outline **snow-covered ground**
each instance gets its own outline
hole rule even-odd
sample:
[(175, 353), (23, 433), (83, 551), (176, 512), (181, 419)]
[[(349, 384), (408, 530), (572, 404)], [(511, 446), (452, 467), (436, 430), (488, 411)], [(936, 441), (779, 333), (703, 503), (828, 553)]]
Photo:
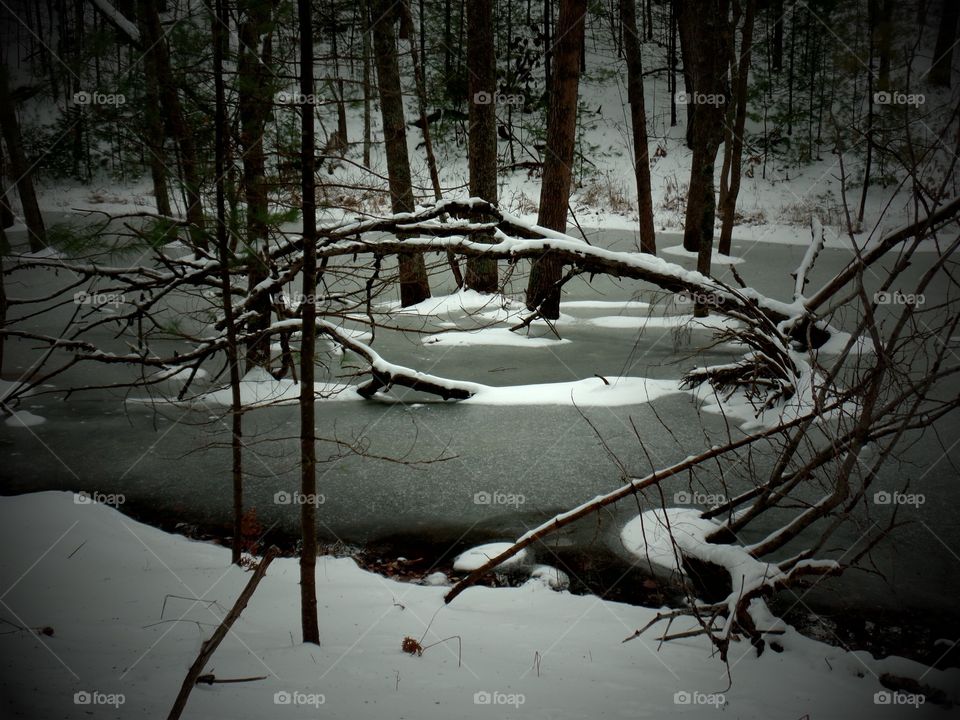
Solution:
[[(877, 661), (865, 653), (852, 653), (808, 639), (789, 628), (780, 639), (784, 652), (765, 651), (758, 659), (748, 642), (734, 642), (730, 661), (731, 687), (725, 669), (702, 636), (657, 644), (658, 627), (628, 643), (621, 642), (651, 619), (657, 611), (552, 590), (536, 579), (518, 588), (472, 588), (446, 607), (436, 575), (425, 585), (399, 583), (362, 570), (349, 558), (321, 557), (317, 564), (321, 647), (299, 643), (298, 566), (296, 559), (276, 559), (249, 605), (206, 668), (219, 679), (265, 677), (251, 682), (195, 686), (184, 718), (251, 720), (294, 718), (479, 718), (792, 718), (943, 718), (947, 712), (917, 696), (887, 692), (878, 679), (884, 673), (908, 676), (953, 694), (960, 685), (960, 670), (936, 671), (897, 657)], [(0, 716), (7, 718), (163, 718), (171, 706), (187, 669), (250, 577), (230, 564), (227, 549), (174, 536), (129, 519), (112, 508), (61, 491), (0, 498), (0, 535), (9, 551), (0, 558)], [(422, 656), (405, 654), (400, 645), (409, 635), (427, 649)], [(676, 621), (670, 632), (685, 630), (692, 624)]]

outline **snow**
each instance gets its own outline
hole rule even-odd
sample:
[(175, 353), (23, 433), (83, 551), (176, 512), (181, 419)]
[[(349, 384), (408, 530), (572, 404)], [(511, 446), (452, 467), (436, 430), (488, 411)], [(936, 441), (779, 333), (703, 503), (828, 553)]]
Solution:
[[(467, 550), (456, 557), (453, 564), (453, 570), (461, 572), (469, 572), (477, 569), (513, 545), (508, 542), (496, 542), (482, 545)], [(529, 553), (524, 550), (507, 559), (497, 566), (499, 570), (515, 571), (529, 563)]]
[[(714, 246), (711, 256), (711, 266), (734, 265), (741, 264), (745, 262), (744, 258), (721, 254)], [(671, 255), (687, 259), (698, 260), (698, 253), (687, 250), (681, 245), (658, 248), (658, 254)]]
[[(277, 380), (265, 369), (257, 367), (252, 369), (240, 379), (240, 393), (241, 403), (244, 407), (253, 408), (274, 405), (282, 405), (297, 404), (300, 393), (300, 384), (288, 378)], [(180, 401), (166, 398), (129, 398), (125, 401), (132, 404), (145, 404), (168, 403), (192, 406), (227, 407), (232, 406), (232, 392), (229, 386), (221, 389), (209, 391)], [(325, 401), (336, 400), (362, 400), (353, 387), (343, 384), (316, 382), (316, 399)]]
[(621, 531), (621, 539), (626, 550), (637, 557), (670, 570), (683, 571), (676, 554), (681, 551), (696, 547), (705, 543), (705, 537), (720, 527), (718, 523), (701, 517), (701, 511), (689, 508), (668, 508), (665, 512), (658, 509), (644, 512), (626, 524)]
[(602, 378), (588, 378), (576, 381), (499, 387), (481, 385), (474, 396), (460, 402), (468, 404), (499, 405), (575, 405), (583, 407), (614, 407), (647, 403), (670, 394), (683, 392), (675, 380), (662, 380), (639, 377), (611, 377), (606, 378), (608, 385)]
[[(488, 720), (495, 717), (610, 718), (716, 718), (718, 706), (683, 702), (722, 692), (722, 707), (731, 718), (766, 720), (770, 718), (942, 718), (944, 711), (928, 702), (918, 707), (875, 703), (882, 672), (919, 678), (957, 700), (960, 670), (937, 671), (901, 658), (875, 659), (865, 652), (852, 653), (801, 636), (788, 626), (779, 638), (785, 652), (766, 651), (759, 659), (746, 641), (731, 644), (732, 687), (727, 689), (726, 671), (702, 636), (658, 645), (656, 628), (630, 643), (620, 642), (652, 619), (656, 610), (576, 595), (519, 588), (472, 588), (447, 607), (442, 600), (446, 588), (401, 583), (363, 571), (351, 559), (320, 557), (317, 569), (321, 646), (299, 643), (298, 560), (277, 558), (240, 618), (205, 670), (223, 679), (267, 675), (260, 681), (194, 687), (183, 719), (259, 720), (284, 717), (393, 718)], [(7, 627), (0, 639), (0, 717), (77, 718), (164, 717), (201, 645), (240, 593), (250, 574), (230, 565), (228, 549), (184, 539), (131, 520), (103, 503), (77, 504), (70, 493), (46, 492), (0, 499), (0, 541), (18, 550), (0, 555), (3, 619), (26, 628), (51, 627), (52, 637)], [(424, 647), (455, 635), (460, 638), (430, 646), (420, 658), (401, 652), (403, 637), (416, 637)], [(102, 701), (113, 695), (117, 705), (74, 705), (75, 694), (85, 692)], [(693, 628), (693, 622), (676, 620), (671, 632)]]
[(25, 428), (39, 425), (47, 421), (45, 418), (25, 410), (19, 410), (14, 412), (4, 420), (7, 426), (18, 428)]
[(533, 337), (521, 332), (513, 332), (508, 328), (483, 328), (478, 330), (468, 331), (453, 331), (436, 334), (425, 337), (421, 342), (425, 345), (434, 345), (448, 347), (491, 346), (504, 346), (516, 348), (543, 348), (571, 343), (570, 339), (558, 339), (554, 337)]
[(480, 312), (521, 311), (525, 306), (521, 303), (499, 294), (488, 294), (466, 289), (447, 295), (434, 296), (416, 304), (401, 308), (398, 301), (383, 303), (378, 306), (379, 309), (388, 311), (392, 314), (424, 316), (441, 316), (460, 318)]

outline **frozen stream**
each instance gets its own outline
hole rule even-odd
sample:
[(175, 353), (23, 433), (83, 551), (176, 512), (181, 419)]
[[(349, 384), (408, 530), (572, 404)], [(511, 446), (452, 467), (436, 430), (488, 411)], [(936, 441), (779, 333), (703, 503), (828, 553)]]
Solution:
[[(482, 541), (512, 539), (552, 515), (619, 486), (619, 473), (594, 431), (633, 474), (649, 471), (648, 455), (658, 466), (670, 463), (726, 438), (725, 424), (717, 416), (701, 413), (690, 394), (675, 392), (646, 403), (619, 407), (505, 406), (444, 403), (409, 395), (394, 404), (358, 401), (322, 402), (318, 404), (318, 435), (363, 445), (371, 454), (403, 460), (406, 464), (359, 457), (322, 444), (317, 487), (325, 499), (319, 511), (321, 538), (350, 544), (393, 543), (399, 548), (412, 543), (434, 548), (438, 554)], [(204, 526), (228, 526), (231, 494), (229, 436), (221, 408), (204, 410), (129, 404), (117, 392), (93, 391), (69, 397), (45, 395), (25, 399), (21, 407), (46, 419), (42, 425), (19, 429), (0, 422), (0, 490), (6, 494), (51, 489), (123, 494), (131, 511)], [(665, 308), (623, 307), (623, 301), (657, 299), (636, 283), (599, 279), (591, 286), (574, 280), (565, 298), (570, 319), (559, 328), (567, 343), (544, 347), (450, 346), (379, 330), (374, 346), (387, 359), (439, 375), (499, 386), (578, 380), (596, 375), (676, 379), (693, 364), (730, 361), (738, 353), (720, 348), (695, 356), (711, 337), (701, 329), (688, 335), (661, 328), (611, 327), (634, 322), (609, 318), (661, 315)], [(960, 590), (960, 529), (954, 509), (958, 479), (931, 432), (909, 450), (910, 463), (890, 470), (887, 487), (901, 487), (905, 471), (929, 500), (922, 507), (901, 509), (901, 518), (915, 521), (874, 556), (890, 585), (873, 575), (852, 573), (813, 593), (805, 602), (865, 604), (904, 609), (949, 611)], [(261, 409), (245, 415), (245, 501), (263, 525), (294, 533), (300, 518), (296, 506), (276, 502), (276, 494), (297, 488), (297, 409), (291, 406)], [(805, 251), (799, 246), (735, 243), (733, 254), (747, 259), (737, 270), (760, 291), (788, 300), (789, 273)], [(630, 562), (619, 546), (619, 528), (638, 511), (632, 500), (556, 539), (565, 547), (601, 548)], [(88, 365), (54, 380), (57, 387), (117, 382), (125, 371)], [(8, 343), (3, 379), (16, 380), (37, 354), (28, 342)], [(811, 279), (815, 286), (851, 255), (844, 250), (825, 250)], [(590, 238), (594, 244), (621, 250), (633, 244), (630, 234), (607, 231)], [(31, 329), (58, 334), (66, 315), (56, 312)], [(46, 280), (39, 275), (30, 288), (7, 287), (10, 296), (37, 295)], [(947, 448), (957, 439), (956, 420), (937, 426)], [(861, 538), (836, 536), (834, 556), (840, 557)], [(687, 485), (680, 480), (665, 487), (668, 505)], [(746, 486), (736, 467), (726, 477), (732, 489)], [(771, 527), (758, 526), (744, 541), (761, 538)], [(678, 244), (677, 236), (663, 236), (660, 247)], [(537, 559), (551, 563), (551, 551), (542, 549)], [(401, 320), (418, 328), (427, 320), (418, 318)], [(660, 503), (659, 495), (649, 494), (642, 503)], [(583, 301), (620, 303), (616, 305), (582, 305)], [(631, 422), (643, 439), (645, 451), (639, 446)], [(692, 268), (693, 261), (664, 256)], [(717, 268), (719, 278), (730, 279), (727, 269)]]

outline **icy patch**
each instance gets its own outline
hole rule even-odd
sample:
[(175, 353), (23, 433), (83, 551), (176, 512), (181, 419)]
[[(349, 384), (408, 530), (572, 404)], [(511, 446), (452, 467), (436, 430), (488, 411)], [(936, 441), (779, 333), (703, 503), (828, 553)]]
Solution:
[[(733, 265), (742, 264), (745, 260), (739, 257), (720, 254), (715, 246), (711, 255), (711, 265)], [(699, 257), (697, 252), (688, 251), (681, 245), (662, 248), (658, 248), (658, 253), (696, 260)]]
[(475, 346), (505, 346), (519, 348), (541, 348), (571, 343), (570, 339), (558, 339), (554, 337), (531, 337), (521, 333), (513, 332), (507, 328), (484, 328), (473, 331), (453, 331), (427, 336), (422, 341), (422, 345), (454, 346), (458, 347)]
[(432, 297), (411, 306), (401, 307), (399, 302), (395, 301), (379, 304), (379, 308), (392, 314), (422, 316), (442, 316), (452, 318), (460, 318), (481, 312), (510, 314), (524, 309), (525, 305), (501, 294), (486, 294), (471, 290), (461, 290), (453, 294)]
[[(486, 544), (472, 548), (458, 555), (453, 564), (453, 570), (461, 572), (471, 572), (481, 567), (493, 558), (512, 547), (512, 543), (506, 542), (499, 542)], [(517, 570), (529, 563), (529, 552), (525, 549), (502, 562), (497, 568), (501, 570)]]
[(20, 410), (12, 413), (10, 417), (6, 418), (5, 423), (8, 427), (21, 427), (19, 428), (36, 426), (46, 422), (45, 418), (34, 414), (25, 410)]
[(581, 301), (565, 301), (561, 302), (561, 309), (597, 309), (614, 311), (619, 310), (625, 310), (646, 309), (650, 307), (649, 303), (635, 300), (623, 301), (579, 300)]
[(575, 405), (585, 407), (615, 407), (648, 403), (666, 395), (682, 392), (676, 380), (663, 380), (638, 377), (611, 377), (604, 379), (596, 377), (571, 382), (536, 384), (500, 387), (480, 386), (473, 397), (460, 402), (471, 404), (498, 405)]

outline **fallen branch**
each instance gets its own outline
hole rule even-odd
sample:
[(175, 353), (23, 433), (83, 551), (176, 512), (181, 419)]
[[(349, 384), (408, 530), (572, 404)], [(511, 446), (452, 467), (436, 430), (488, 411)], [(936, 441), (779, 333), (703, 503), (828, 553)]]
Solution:
[(188, 671), (167, 720), (178, 720), (184, 709), (192, 689), (198, 682), (204, 667), (228, 633), (247, 605), (258, 585), (265, 575), (268, 567), (272, 561), (279, 553), (279, 549), (275, 546), (271, 546), (265, 554), (235, 603), (211, 637), (202, 644), (200, 652)]

